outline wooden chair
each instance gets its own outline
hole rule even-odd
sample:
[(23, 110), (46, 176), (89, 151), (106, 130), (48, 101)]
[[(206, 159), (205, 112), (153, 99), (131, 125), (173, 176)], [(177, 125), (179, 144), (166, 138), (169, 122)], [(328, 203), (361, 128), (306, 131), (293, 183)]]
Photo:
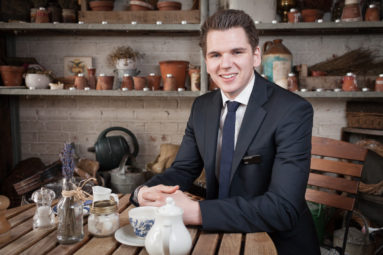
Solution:
[(345, 210), (347, 210), (345, 226), (345, 230), (341, 254), (343, 255), (345, 251), (350, 221), (355, 204), (359, 183), (367, 153), (367, 149), (347, 142), (321, 137), (312, 137), (311, 168), (305, 198), (309, 201)]

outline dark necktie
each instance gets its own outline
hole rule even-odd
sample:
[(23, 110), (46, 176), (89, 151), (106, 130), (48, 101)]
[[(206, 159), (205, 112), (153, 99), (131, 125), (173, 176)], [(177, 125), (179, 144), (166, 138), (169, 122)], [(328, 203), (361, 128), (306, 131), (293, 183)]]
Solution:
[(219, 185), (219, 197), (220, 199), (228, 197), (229, 193), (230, 176), (234, 151), (235, 122), (236, 118), (236, 111), (239, 107), (240, 103), (233, 101), (226, 101), (228, 111), (224, 123), (222, 135), (221, 156), (220, 160)]

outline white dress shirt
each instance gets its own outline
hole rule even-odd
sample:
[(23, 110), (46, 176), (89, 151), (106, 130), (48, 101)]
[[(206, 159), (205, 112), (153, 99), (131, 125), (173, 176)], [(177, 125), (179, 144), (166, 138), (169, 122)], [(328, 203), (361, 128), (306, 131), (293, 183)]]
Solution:
[(217, 143), (216, 166), (216, 175), (219, 180), (220, 159), (221, 157), (222, 136), (222, 132), (224, 124), (225, 119), (227, 114), (227, 110), (226, 101), (235, 101), (241, 103), (236, 112), (235, 132), (234, 143), (234, 147), (236, 144), (239, 132), (243, 119), (248, 103), (254, 85), (255, 77), (254, 73), (252, 77), (246, 86), (240, 94), (233, 100), (229, 100), (226, 96), (221, 89), (221, 93), (223, 105), (221, 112), (220, 124), (219, 126)]

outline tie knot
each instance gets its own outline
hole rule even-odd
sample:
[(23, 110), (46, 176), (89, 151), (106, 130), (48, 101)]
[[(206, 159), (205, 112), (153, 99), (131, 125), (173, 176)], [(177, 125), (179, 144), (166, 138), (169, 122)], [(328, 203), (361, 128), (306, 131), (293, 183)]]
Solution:
[(227, 101), (226, 103), (228, 108), (228, 112), (236, 112), (236, 111), (238, 108), (240, 104), (239, 102), (233, 101)]

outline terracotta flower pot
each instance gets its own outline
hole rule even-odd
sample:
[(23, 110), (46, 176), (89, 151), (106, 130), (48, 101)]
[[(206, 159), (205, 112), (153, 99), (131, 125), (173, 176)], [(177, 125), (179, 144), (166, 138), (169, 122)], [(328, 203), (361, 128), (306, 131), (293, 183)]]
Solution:
[(302, 12), (302, 18), (303, 22), (314, 22), (321, 17), (322, 14), (320, 10), (316, 9), (303, 9)]
[(112, 90), (113, 88), (113, 86), (114, 76), (101, 76), (101, 74), (98, 78), (97, 83), (96, 90)]
[(132, 76), (128, 75), (124, 75), (122, 80), (121, 89), (126, 88), (129, 90), (133, 90), (134, 87), (133, 82)]
[(174, 1), (165, 1), (161, 2), (158, 2), (157, 4), (157, 8), (160, 10), (180, 10), (182, 5), (181, 4), (181, 3)]
[(134, 89), (137, 90), (144, 90), (142, 89), (146, 87), (146, 77), (140, 76), (135, 76), (133, 77), (134, 85)]
[(185, 81), (189, 63), (188, 61), (179, 61), (176, 60), (172, 61), (163, 61), (159, 62), (160, 66), (161, 74), (162, 78), (165, 82), (167, 73), (168, 74), (172, 74), (175, 78), (177, 83), (177, 88), (185, 88)]
[(153, 74), (149, 74), (151, 75), (147, 76), (148, 85), (149, 89), (154, 90), (158, 90), (160, 89), (161, 77), (161, 76)]
[(23, 73), (25, 72), (25, 68), (22, 66), (7, 66), (3, 65), (5, 66), (0, 66), (0, 70), (4, 86), (20, 86), (22, 85)]
[(114, 6), (114, 1), (92, 1), (88, 3), (90, 7), (93, 11), (112, 11)]
[(151, 4), (144, 1), (136, 0), (132, 0), (129, 5), (130, 7), (128, 8), (132, 11), (136, 11), (153, 10), (154, 8), (155, 7), (151, 5)]

